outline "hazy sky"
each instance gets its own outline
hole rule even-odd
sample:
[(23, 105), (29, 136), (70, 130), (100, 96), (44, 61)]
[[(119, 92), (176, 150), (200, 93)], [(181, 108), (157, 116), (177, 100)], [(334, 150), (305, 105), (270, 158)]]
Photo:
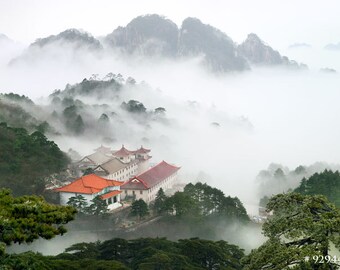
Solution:
[(119, 25), (125, 25), (134, 17), (144, 14), (156, 13), (164, 15), (178, 24), (185, 18), (189, 16), (200, 18), (203, 22), (208, 23), (219, 28), (225, 32), (233, 39), (238, 42), (242, 41), (249, 32), (255, 32), (274, 47), (281, 49), (295, 42), (305, 42), (319, 47), (331, 42), (340, 42), (340, 22), (337, 17), (340, 6), (340, 2), (335, 0), (313, 1), (301, 0), (297, 1), (289, 0), (284, 1), (274, 0), (240, 0), (236, 1), (226, 0), (188, 0), (184, 1), (174, 0), (151, 1), (127, 0), (123, 1), (103, 0), (60, 0), (56, 1), (46, 0), (0, 0), (0, 33), (4, 33), (13, 39), (28, 43), (38, 38), (57, 33), (68, 28), (81, 28), (90, 32), (94, 35), (103, 35), (109, 33)]

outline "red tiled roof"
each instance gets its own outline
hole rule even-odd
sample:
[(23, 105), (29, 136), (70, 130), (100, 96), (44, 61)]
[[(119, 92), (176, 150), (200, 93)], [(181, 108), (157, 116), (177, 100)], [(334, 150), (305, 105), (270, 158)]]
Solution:
[(117, 157), (121, 157), (128, 156), (134, 153), (134, 151), (130, 151), (125, 148), (123, 144), (122, 146), (123, 147), (119, 150), (113, 153), (113, 155)]
[(54, 189), (55, 191), (60, 192), (82, 193), (85, 194), (92, 194), (100, 192), (103, 189), (107, 187), (114, 186), (120, 186), (124, 183), (118, 181), (105, 179), (94, 174), (89, 174), (91, 175), (82, 176), (82, 177), (67, 185), (59, 188)]
[(148, 189), (163, 181), (165, 179), (170, 176), (176, 172), (181, 168), (171, 165), (164, 161), (160, 162), (160, 163), (141, 174), (132, 178), (122, 186), (121, 185), (121, 189)]
[(101, 200), (102, 198), (103, 200), (108, 198), (113, 197), (123, 192), (119, 190), (114, 190), (116, 191), (112, 191), (105, 194), (101, 196)]
[(150, 152), (152, 150), (148, 149), (147, 149), (142, 146), (140, 148), (133, 152), (136, 154), (146, 154)]

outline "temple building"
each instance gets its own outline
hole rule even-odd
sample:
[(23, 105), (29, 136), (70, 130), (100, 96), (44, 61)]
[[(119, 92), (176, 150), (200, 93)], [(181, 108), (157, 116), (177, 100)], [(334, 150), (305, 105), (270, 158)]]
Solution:
[[(91, 160), (92, 155), (96, 154), (96, 156), (102, 157), (103, 162), (99, 164), (97, 162), (96, 166), (92, 167), (95, 174), (110, 179), (114, 179), (120, 181), (127, 181), (132, 177), (145, 171), (149, 168), (149, 159), (152, 157), (149, 154), (151, 150), (147, 149), (142, 146), (136, 150), (127, 150), (123, 144), (120, 149), (115, 151), (108, 151), (109, 148), (103, 147), (97, 148), (98, 152), (86, 157)], [(83, 162), (87, 160), (82, 159), (82, 163)]]
[(106, 179), (98, 176), (94, 174), (83, 176), (69, 184), (65, 186), (53, 190), (59, 193), (60, 203), (62, 205), (66, 205), (70, 198), (78, 195), (82, 195), (86, 200), (89, 206), (92, 202), (90, 201), (99, 195), (105, 201), (107, 205), (109, 210), (117, 208), (121, 206), (120, 199), (121, 201), (120, 195), (122, 192), (120, 188), (123, 183), (118, 181)]
[(78, 165), (79, 169), (83, 170), (89, 168), (94, 168), (101, 164), (102, 164), (108, 161), (113, 158), (112, 157), (111, 154), (107, 153), (99, 152), (99, 151), (92, 154), (86, 156), (81, 159), (78, 163)]
[(180, 168), (170, 164), (164, 161), (163, 161), (158, 164), (144, 172), (138, 175), (131, 178), (125, 183), (121, 187), (122, 192), (121, 197), (123, 199), (129, 199), (129, 198), (137, 200), (142, 198), (145, 202), (149, 203), (155, 199), (156, 195), (161, 187), (165, 192), (167, 189), (171, 189), (174, 184), (177, 183), (177, 173)]

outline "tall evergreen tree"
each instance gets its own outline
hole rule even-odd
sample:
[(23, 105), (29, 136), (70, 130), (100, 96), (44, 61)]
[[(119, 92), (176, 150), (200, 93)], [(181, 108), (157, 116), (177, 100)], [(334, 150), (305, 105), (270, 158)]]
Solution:
[(160, 188), (156, 195), (155, 201), (154, 204), (154, 208), (155, 212), (159, 214), (164, 212), (165, 210), (165, 204), (167, 197), (164, 192), (162, 188)]
[(131, 215), (136, 216), (140, 217), (138, 218), (140, 219), (149, 214), (148, 206), (144, 200), (143, 199), (139, 199), (139, 200), (134, 201), (131, 206)]

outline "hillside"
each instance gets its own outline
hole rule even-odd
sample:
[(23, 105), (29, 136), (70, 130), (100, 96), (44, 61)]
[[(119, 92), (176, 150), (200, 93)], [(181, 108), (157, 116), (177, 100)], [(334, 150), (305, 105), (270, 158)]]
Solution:
[(37, 131), (30, 134), (23, 128), (12, 128), (1, 122), (0, 127), (0, 176), (0, 188), (10, 188), (15, 195), (36, 194), (43, 194), (45, 187), (45, 178), (54, 173), (58, 173), (67, 168), (69, 160), (66, 156), (53, 141), (49, 141), (43, 134)]
[(329, 201), (333, 203), (338, 207), (340, 207), (340, 175), (339, 171), (324, 170), (323, 172), (314, 174), (308, 178), (303, 178), (300, 183), (300, 185), (293, 191), (306, 195), (322, 195), (326, 196)]

